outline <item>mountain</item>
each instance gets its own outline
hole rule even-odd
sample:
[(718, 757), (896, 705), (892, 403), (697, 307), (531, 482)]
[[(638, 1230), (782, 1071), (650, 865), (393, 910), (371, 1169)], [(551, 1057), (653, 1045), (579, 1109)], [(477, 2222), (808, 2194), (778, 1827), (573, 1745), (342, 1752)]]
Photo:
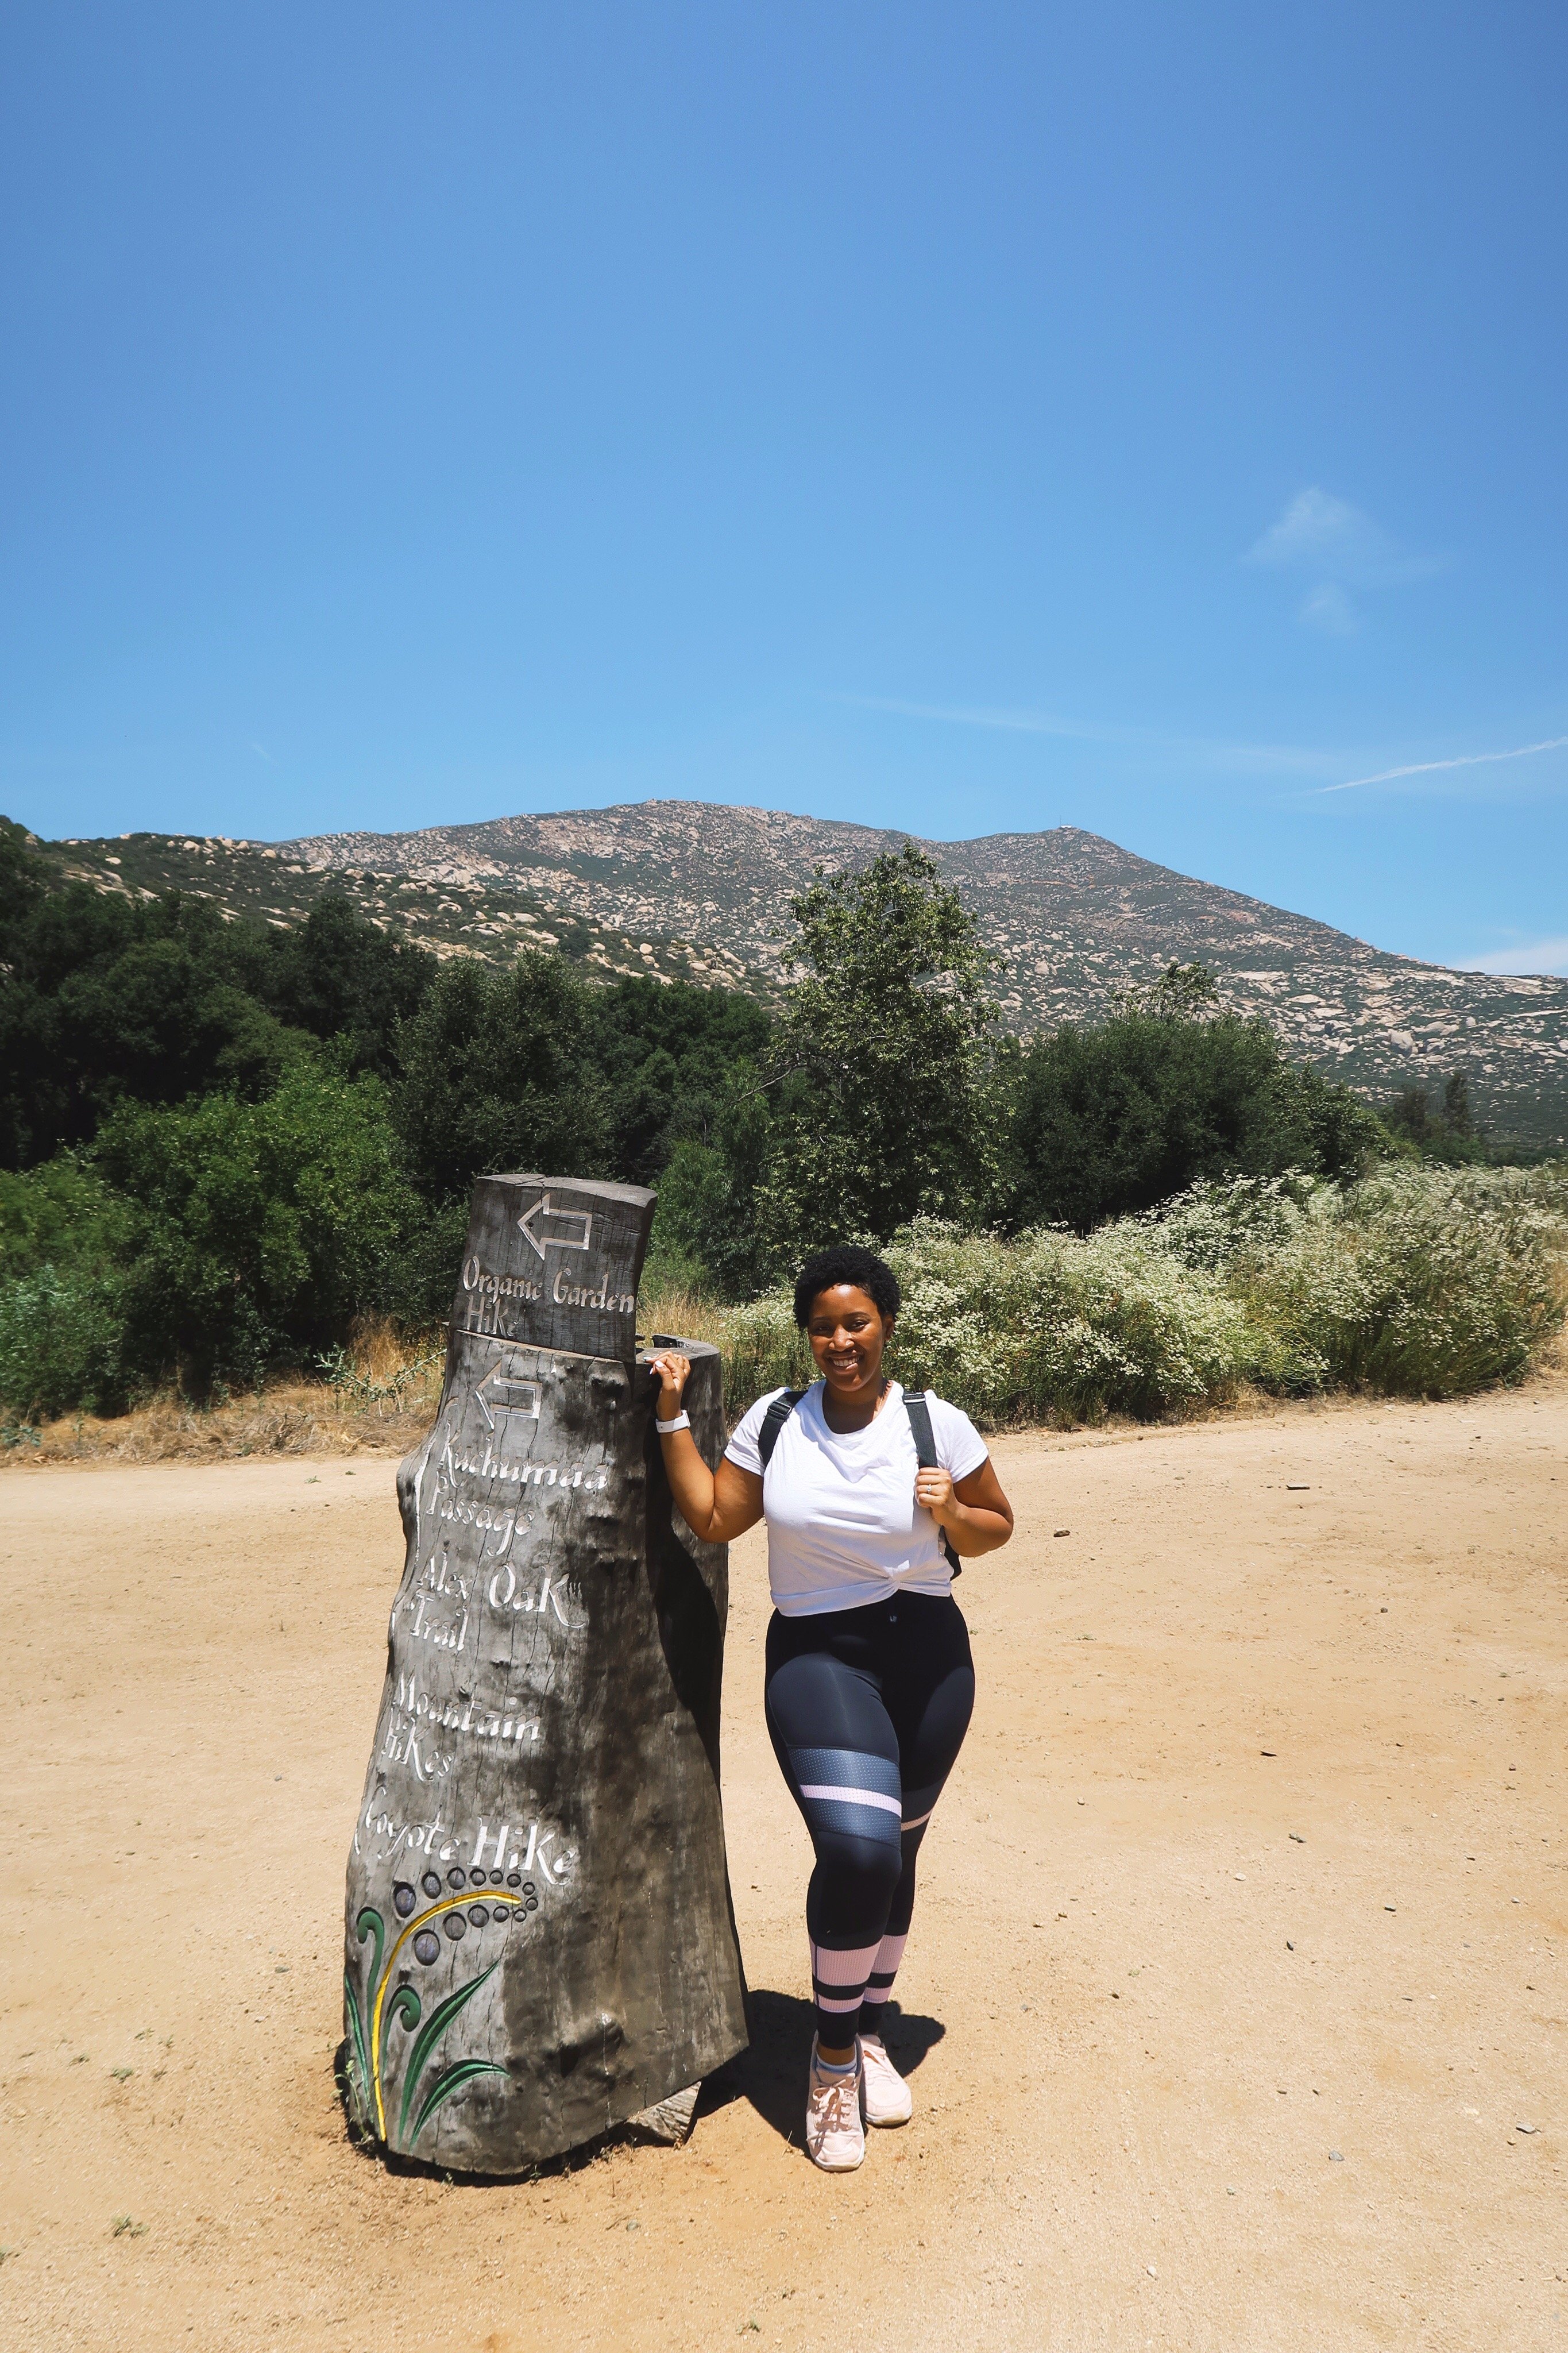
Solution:
[[(1481, 1114), (1499, 1133), (1542, 1145), (1568, 1139), (1568, 980), (1458, 972), (1384, 953), (1321, 923), (1154, 864), (1083, 829), (1068, 827), (923, 846), (963, 895), (999, 960), (997, 986), (1005, 1020), (1018, 1031), (1100, 1015), (1120, 987), (1153, 977), (1172, 960), (1214, 966), (1227, 1006), (1268, 1018), (1295, 1058), (1311, 1060), (1374, 1099), (1464, 1070)], [(148, 892), (178, 884), (268, 923), (295, 922), (330, 881), (344, 885), (377, 922), (443, 952), (500, 956), (528, 942), (561, 946), (601, 971), (640, 971), (777, 992), (793, 929), (788, 902), (817, 871), (855, 868), (910, 838), (900, 832), (747, 808), (662, 799), (600, 810), (526, 816), (403, 834), (331, 834), (273, 845), (147, 835), (49, 845), (60, 869), (110, 889)]]

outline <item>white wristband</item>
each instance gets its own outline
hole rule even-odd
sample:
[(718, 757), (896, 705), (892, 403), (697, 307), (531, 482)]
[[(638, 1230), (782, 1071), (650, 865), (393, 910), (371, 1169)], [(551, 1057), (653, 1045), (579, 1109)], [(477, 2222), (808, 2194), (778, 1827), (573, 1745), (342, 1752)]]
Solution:
[(672, 1434), (683, 1429), (690, 1429), (689, 1415), (683, 1409), (672, 1419), (666, 1421), (656, 1418), (656, 1431), (662, 1436)]

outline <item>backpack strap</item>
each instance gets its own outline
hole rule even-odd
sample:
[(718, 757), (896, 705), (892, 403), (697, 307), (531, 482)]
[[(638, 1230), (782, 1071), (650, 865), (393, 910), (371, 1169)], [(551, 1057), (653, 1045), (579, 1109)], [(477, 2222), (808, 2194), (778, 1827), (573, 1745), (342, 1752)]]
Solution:
[[(929, 1406), (925, 1394), (905, 1391), (904, 1400), (920, 1468), (927, 1469), (939, 1467)], [(941, 1546), (954, 1577), (962, 1573), (960, 1560), (946, 1533), (942, 1531)]]
[(773, 1398), (768, 1409), (758, 1434), (758, 1446), (764, 1474), (784, 1424), (805, 1394), (805, 1390), (785, 1390)]

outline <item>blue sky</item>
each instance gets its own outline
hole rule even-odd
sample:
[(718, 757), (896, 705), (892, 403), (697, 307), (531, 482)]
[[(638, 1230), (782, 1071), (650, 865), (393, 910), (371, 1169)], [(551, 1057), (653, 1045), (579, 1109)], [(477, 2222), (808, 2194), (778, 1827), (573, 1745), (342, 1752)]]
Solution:
[(0, 807), (51, 836), (152, 828), (253, 836), (427, 824), (668, 795), (760, 804), (954, 837), (1069, 823), (1416, 955), (1568, 970), (1567, 16), (1549, 5), (1083, 6), (636, 5), (113, 6), (89, 4), (0, 18), (0, 266), (8, 360), (0, 379)]

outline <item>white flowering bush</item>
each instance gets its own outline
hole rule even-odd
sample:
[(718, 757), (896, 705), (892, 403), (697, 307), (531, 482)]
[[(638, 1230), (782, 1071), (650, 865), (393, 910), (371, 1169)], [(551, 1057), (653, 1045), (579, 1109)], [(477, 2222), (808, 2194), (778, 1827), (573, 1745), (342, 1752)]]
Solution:
[(795, 1326), (790, 1293), (770, 1293), (743, 1305), (720, 1311), (720, 1329), (712, 1335), (722, 1349), (725, 1405), (731, 1417), (738, 1417), (757, 1396), (782, 1386), (804, 1387), (816, 1377), (806, 1338)]
[(905, 1294), (893, 1349), (895, 1367), (909, 1386), (932, 1387), (987, 1422), (1058, 1415), (1092, 1420), (1113, 1409), (1145, 1416), (1176, 1412), (1230, 1396), (1247, 1379), (1289, 1380), (1294, 1372), (1273, 1338), (1253, 1333), (1244, 1307), (1211, 1275), (1191, 1270), (1158, 1242), (1140, 1219), (1111, 1222), (1087, 1239), (1044, 1229), (1006, 1244), (990, 1237), (963, 1237), (932, 1221), (919, 1221), (888, 1250)]
[[(1151, 1216), (1113, 1221), (1085, 1239), (1047, 1229), (1007, 1240), (921, 1219), (887, 1247), (904, 1296), (889, 1366), (910, 1388), (932, 1387), (983, 1422), (1172, 1416), (1226, 1402), (1245, 1384), (1289, 1394), (1342, 1386), (1410, 1395), (1451, 1395), (1518, 1376), (1563, 1321), (1568, 1289), (1568, 1178), (1563, 1172), (1441, 1168), (1394, 1163), (1352, 1187), (1296, 1176), (1196, 1186)], [(782, 1292), (722, 1314), (727, 1400), (733, 1413), (768, 1388), (810, 1380), (815, 1367)]]
[(1338, 1195), (1335, 1184), (1315, 1176), (1292, 1174), (1276, 1177), (1240, 1177), (1223, 1182), (1201, 1180), (1148, 1213), (1142, 1221), (1160, 1246), (1193, 1270), (1233, 1277), (1268, 1261), (1292, 1242), (1321, 1197)]
[(1461, 1394), (1491, 1381), (1517, 1378), (1563, 1320), (1568, 1219), (1563, 1183), (1549, 1172), (1397, 1166), (1379, 1171), (1350, 1189), (1324, 1187), (1310, 1203), (1291, 1233), (1247, 1270), (1252, 1311), (1294, 1346), (1321, 1356), (1334, 1383), (1401, 1394), (1436, 1396)]

